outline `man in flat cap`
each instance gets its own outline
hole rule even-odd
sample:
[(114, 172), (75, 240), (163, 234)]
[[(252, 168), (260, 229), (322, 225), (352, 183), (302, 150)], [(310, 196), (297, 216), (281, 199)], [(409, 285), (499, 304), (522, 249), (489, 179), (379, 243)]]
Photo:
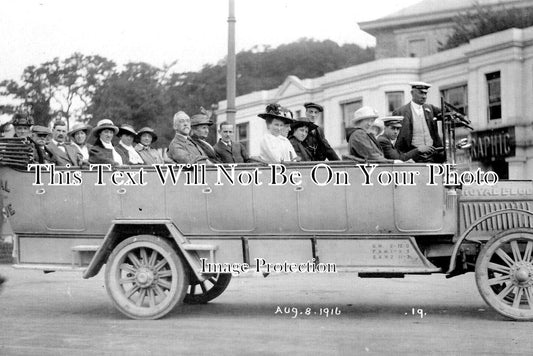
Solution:
[(58, 166), (66, 166), (67, 164), (71, 166), (80, 166), (83, 158), (80, 152), (66, 141), (67, 135), (67, 126), (65, 121), (58, 120), (53, 123), (52, 138), (47, 144), (46, 149), (51, 157), (52, 163), (54, 163)]
[(52, 132), (48, 127), (38, 125), (34, 125), (31, 130), (32, 134), (31, 138), (28, 138), (33, 148), (33, 160), (35, 163), (44, 164), (51, 163), (51, 158), (48, 152), (45, 148), (48, 138), (51, 136)]
[(418, 149), (416, 148), (406, 153), (400, 152), (395, 146), (396, 141), (399, 133), (402, 127), (402, 121), (405, 119), (401, 116), (388, 116), (386, 117), (382, 117), (381, 120), (384, 124), (384, 130), (383, 134), (378, 137), (377, 140), (384, 154), (385, 158), (390, 159), (405, 161), (409, 161), (413, 162), (413, 158), (419, 153)]
[(209, 134), (209, 129), (213, 124), (208, 115), (202, 113), (191, 116), (191, 132), (192, 130), (191, 138), (203, 151), (207, 155), (209, 159), (212, 163), (221, 163), (220, 158), (211, 144), (207, 143), (207, 138)]
[(440, 115), (440, 109), (430, 104), (426, 104), (427, 92), (431, 85), (423, 82), (410, 82), (412, 101), (394, 111), (392, 115), (397, 116), (403, 116), (404, 120), (395, 145), (400, 152), (407, 153), (416, 148), (419, 152), (413, 159), (417, 162), (431, 162), (440, 163), (445, 160), (442, 140), (438, 133), (438, 126), (435, 118)]
[(179, 164), (185, 164), (204, 163), (208, 162), (208, 158), (201, 148), (197, 144), (193, 142), (189, 135), (191, 130), (191, 121), (189, 116), (183, 111), (178, 111), (173, 118), (173, 125), (175, 132), (175, 136), (169, 145), (168, 154), (168, 158)]
[[(322, 127), (318, 127), (308, 132), (308, 135), (303, 144), (311, 153), (314, 161), (318, 161), (331, 160), (329, 161), (339, 160), (338, 156), (325, 137), (324, 131)], [(306, 117), (314, 124), (317, 120), (324, 111), (322, 106), (315, 103), (309, 102), (304, 104)]]

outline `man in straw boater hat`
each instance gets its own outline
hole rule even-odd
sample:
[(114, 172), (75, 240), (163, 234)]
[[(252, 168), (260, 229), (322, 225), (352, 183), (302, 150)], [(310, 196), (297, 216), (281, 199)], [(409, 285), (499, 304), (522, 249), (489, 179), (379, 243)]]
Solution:
[(199, 113), (201, 114), (196, 114), (191, 117), (191, 132), (192, 130), (191, 138), (203, 151), (207, 155), (209, 159), (212, 163), (221, 163), (221, 161), (213, 147), (206, 140), (209, 134), (209, 127), (213, 125), (213, 122), (206, 113)]
[(394, 145), (397, 139), (399, 133), (402, 127), (402, 122), (404, 118), (401, 116), (387, 116), (381, 118), (385, 126), (383, 134), (377, 138), (377, 140), (384, 154), (385, 158), (398, 160), (405, 161), (409, 161), (414, 162), (413, 158), (417, 156), (419, 152), (417, 148), (405, 153), (400, 152)]
[(117, 135), (120, 139), (119, 143), (116, 145), (115, 150), (120, 154), (125, 165), (141, 165), (145, 163), (139, 154), (135, 149), (133, 145), (135, 137), (137, 136), (137, 133), (131, 124), (122, 124), (120, 127)]
[[(314, 129), (310, 130), (306, 140), (305, 139), (305, 144), (312, 153), (314, 158), (313, 160), (319, 161), (330, 160), (330, 161), (339, 160), (339, 157), (335, 151), (330, 145), (325, 136), (323, 128), (318, 126)], [(304, 103), (305, 110), (305, 115), (311, 122), (315, 123), (321, 115), (323, 115), (324, 110), (322, 106), (312, 102)]]
[(268, 104), (264, 113), (257, 114), (258, 116), (266, 121), (267, 131), (260, 140), (260, 151), (259, 155), (260, 159), (268, 163), (278, 163), (294, 161), (298, 161), (299, 159), (288, 139), (282, 134), (286, 124), (290, 124), (294, 121), (292, 117), (292, 111), (282, 107), (278, 104)]
[(210, 163), (207, 156), (199, 146), (191, 139), (189, 135), (191, 131), (191, 121), (189, 116), (183, 111), (178, 111), (173, 118), (173, 125), (175, 132), (175, 136), (169, 145), (168, 154), (168, 158), (177, 163), (181, 164)]
[(89, 151), (92, 145), (87, 143), (87, 139), (89, 134), (92, 129), (92, 126), (80, 123), (74, 125), (67, 135), (71, 138), (71, 147), (76, 148), (82, 157), (81, 164), (83, 165), (87, 165), (89, 160)]
[(138, 131), (137, 138), (138, 143), (135, 147), (136, 150), (147, 165), (158, 164), (163, 164), (164, 160), (160, 151), (150, 146), (157, 141), (158, 137), (154, 130), (149, 127), (143, 127)]
[(309, 132), (317, 128), (318, 126), (312, 122), (306, 117), (302, 117), (291, 124), (291, 130), (289, 134), (289, 139), (295, 151), (296, 155), (300, 157), (302, 161), (313, 161), (317, 160), (313, 154), (304, 143), (308, 136)]
[(403, 123), (395, 145), (400, 152), (407, 153), (417, 148), (419, 152), (413, 159), (417, 162), (432, 162), (439, 163), (444, 162), (445, 157), (442, 140), (438, 133), (438, 127), (436, 119), (441, 114), (440, 109), (430, 104), (426, 104), (428, 90), (432, 85), (422, 82), (410, 82), (412, 101), (394, 111), (391, 115), (404, 117)]
[(360, 159), (387, 163), (397, 162), (394, 160), (386, 159), (378, 143), (372, 134), (368, 133), (373, 122), (378, 116), (377, 112), (372, 107), (364, 106), (357, 110), (350, 122), (350, 126), (346, 130), (346, 137), (349, 144), (350, 155), (354, 156)]
[(95, 164), (110, 164), (114, 166), (123, 165), (123, 161), (121, 156), (115, 149), (112, 143), (113, 136), (118, 133), (119, 130), (110, 119), (101, 119), (92, 131), (92, 135), (97, 138), (94, 144), (89, 151), (89, 162)]

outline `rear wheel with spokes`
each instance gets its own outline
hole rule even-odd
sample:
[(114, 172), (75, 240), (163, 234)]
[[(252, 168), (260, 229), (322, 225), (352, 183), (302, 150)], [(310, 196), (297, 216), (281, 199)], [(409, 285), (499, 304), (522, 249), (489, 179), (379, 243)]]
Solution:
[(192, 282), (189, 287), (186, 295), (183, 302), (190, 304), (204, 304), (214, 299), (223, 293), (229, 284), (231, 280), (232, 275), (230, 274), (219, 273), (214, 275), (209, 276), (206, 280), (199, 282), (201, 281)]
[(510, 318), (518, 320), (533, 320), (533, 229), (513, 229), (501, 233), (489, 241), (481, 251), (476, 264), (476, 282), (481, 295), (486, 302), (499, 313)]

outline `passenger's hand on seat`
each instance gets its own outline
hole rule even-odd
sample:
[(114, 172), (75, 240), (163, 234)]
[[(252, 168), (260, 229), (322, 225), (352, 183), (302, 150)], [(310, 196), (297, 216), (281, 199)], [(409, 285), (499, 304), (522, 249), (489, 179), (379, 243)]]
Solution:
[(434, 151), (434, 147), (425, 145), (423, 146), (418, 147), (418, 151), (421, 153), (433, 153)]

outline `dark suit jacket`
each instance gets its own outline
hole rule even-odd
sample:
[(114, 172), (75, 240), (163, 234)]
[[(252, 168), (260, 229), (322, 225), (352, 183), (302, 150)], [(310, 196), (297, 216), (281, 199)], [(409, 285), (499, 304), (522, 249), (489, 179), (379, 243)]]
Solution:
[(139, 163), (132, 163), (129, 158), (129, 153), (126, 148), (124, 148), (121, 144), (117, 144), (114, 148), (121, 157), (124, 165), (135, 165)]
[(50, 141), (45, 147), (50, 156), (51, 162), (56, 164), (58, 166), (65, 166), (68, 164), (72, 166), (81, 166), (82, 157), (77, 148), (68, 143), (64, 143), (65, 152), (62, 151), (57, 145)]
[(319, 127), (317, 129), (310, 131), (307, 137), (304, 141), (304, 146), (306, 146), (309, 152), (311, 152), (314, 161), (323, 161), (327, 159), (331, 161), (338, 160), (340, 159), (335, 151), (330, 145), (325, 136), (323, 128)]
[(119, 164), (113, 160), (113, 155), (112, 150), (104, 147), (99, 138), (98, 138), (94, 144), (89, 151), (89, 162), (93, 164), (110, 164), (114, 166)]
[(175, 137), (171, 142), (169, 146), (168, 153), (168, 158), (179, 164), (193, 164), (199, 162), (204, 162), (208, 158), (200, 147), (189, 138), (186, 138), (176, 133)]
[(202, 149), (212, 163), (222, 163), (219, 156), (217, 154), (213, 147), (208, 143), (195, 134), (193, 134), (192, 136), (191, 134), (191, 139)]
[[(392, 113), (392, 115), (404, 116), (401, 129), (395, 145), (397, 149), (401, 152), (407, 153), (415, 148), (412, 144), (413, 121), (412, 116), (411, 104), (410, 102), (399, 108)], [(443, 147), (442, 141), (438, 133), (438, 128), (437, 121), (433, 119), (438, 115), (440, 115), (440, 109), (430, 104), (424, 104), (423, 109), (428, 129), (432, 139), (434, 147)]]
[(312, 155), (310, 151), (305, 147), (303, 143), (293, 136), (289, 138), (289, 139), (294, 149), (297, 156), (301, 157), (301, 161), (312, 161), (314, 160)]
[(220, 140), (213, 146), (213, 147), (218, 156), (223, 163), (244, 163), (249, 162), (249, 157), (247, 152), (245, 148), (242, 144), (236, 142), (232, 142), (230, 148)]
[(418, 149), (414, 149), (408, 152), (404, 153), (400, 152), (396, 147), (394, 147), (391, 141), (388, 137), (382, 135), (377, 138), (377, 142), (378, 142), (382, 150), (385, 157), (386, 158), (390, 159), (406, 161), (410, 159), (414, 159), (418, 154)]
[(349, 145), (350, 155), (366, 160), (383, 162), (386, 163), (392, 163), (393, 161), (385, 158), (379, 144), (376, 140), (373, 135), (367, 133), (364, 129), (358, 127), (356, 128), (346, 128), (346, 134)]

